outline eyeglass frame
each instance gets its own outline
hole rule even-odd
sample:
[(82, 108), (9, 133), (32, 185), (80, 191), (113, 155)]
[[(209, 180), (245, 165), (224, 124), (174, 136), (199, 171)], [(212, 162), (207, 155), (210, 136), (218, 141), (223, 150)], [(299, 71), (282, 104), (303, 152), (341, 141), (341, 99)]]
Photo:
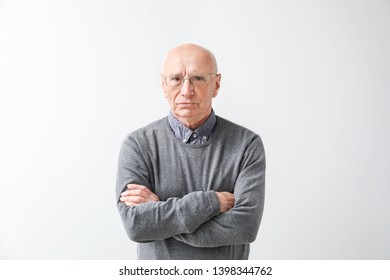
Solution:
[(198, 76), (203, 75), (207, 76), (208, 79), (206, 83), (202, 85), (196, 85), (193, 80), (190, 79), (193, 78), (197, 76), (196, 74), (186, 78), (184, 76), (181, 83), (182, 84), (174, 85), (169, 85), (169, 84), (166, 79), (171, 76), (174, 76), (172, 75), (165, 76), (162, 72), (161, 75), (166, 85), (170, 87), (182, 87), (184, 83), (185, 80), (187, 80), (195, 86), (203, 86), (208, 85), (210, 81), (210, 77), (212, 76), (216, 76), (220, 75), (220, 73), (208, 74), (198, 74)]

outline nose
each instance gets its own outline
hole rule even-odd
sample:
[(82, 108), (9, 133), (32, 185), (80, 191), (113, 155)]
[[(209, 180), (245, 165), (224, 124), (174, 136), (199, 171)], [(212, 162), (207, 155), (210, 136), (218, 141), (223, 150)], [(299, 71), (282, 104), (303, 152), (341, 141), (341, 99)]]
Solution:
[(190, 96), (194, 94), (194, 86), (190, 81), (189, 79), (184, 79), (181, 89), (181, 95), (184, 96)]

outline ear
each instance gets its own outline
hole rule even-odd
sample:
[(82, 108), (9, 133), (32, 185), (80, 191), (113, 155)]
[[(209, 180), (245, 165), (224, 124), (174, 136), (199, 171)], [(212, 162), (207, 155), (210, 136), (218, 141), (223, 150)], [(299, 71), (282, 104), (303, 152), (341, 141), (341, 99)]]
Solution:
[(215, 85), (213, 96), (215, 98), (218, 94), (220, 87), (221, 78), (221, 74), (217, 74), (216, 76), (216, 80)]
[(165, 81), (162, 74), (161, 75), (160, 77), (161, 81), (161, 85), (163, 93), (163, 95), (166, 99), (167, 97), (165, 89)]

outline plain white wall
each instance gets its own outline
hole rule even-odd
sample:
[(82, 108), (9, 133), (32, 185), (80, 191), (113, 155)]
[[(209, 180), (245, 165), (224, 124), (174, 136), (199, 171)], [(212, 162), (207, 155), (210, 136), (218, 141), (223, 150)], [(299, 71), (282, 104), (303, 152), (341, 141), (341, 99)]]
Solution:
[(390, 253), (390, 174), (390, 78), (390, 1), (303, 1), (222, 1), (182, 1), (176, 0), (154, 1), (110, 1), (106, 0), (36, 1), (2, 0), (0, 7), (0, 259), (136, 259), (135, 244), (128, 240), (116, 209), (114, 190), (117, 158), (120, 144), (127, 133), (166, 115), (169, 109), (160, 89), (159, 75), (162, 56), (169, 49), (182, 42), (196, 42), (214, 51), (222, 74), (222, 88), (213, 105), (217, 114), (248, 127), (262, 136), (267, 154), (266, 206), (259, 234), (252, 247), (251, 259), (390, 259)]

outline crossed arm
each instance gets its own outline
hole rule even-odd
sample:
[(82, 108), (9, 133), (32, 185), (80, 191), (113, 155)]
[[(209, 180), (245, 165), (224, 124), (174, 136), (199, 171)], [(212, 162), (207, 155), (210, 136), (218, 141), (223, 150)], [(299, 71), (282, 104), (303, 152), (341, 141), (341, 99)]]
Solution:
[(139, 153), (124, 146), (123, 160), (125, 164), (120, 159), (117, 190), (118, 208), (127, 233), (131, 240), (138, 242), (148, 242), (172, 237), (180, 241), (195, 247), (213, 247), (251, 243), (256, 238), (262, 215), (264, 200), (265, 157), (260, 138), (254, 140), (252, 144), (247, 150), (243, 160), (243, 167), (235, 183), (234, 194), (227, 192), (205, 191), (198, 191), (190, 193), (180, 198), (169, 198), (165, 201), (160, 201), (159, 197), (151, 191), (148, 179), (148, 171), (143, 164), (138, 164), (143, 160)]
[[(137, 184), (127, 184), (127, 190), (121, 193), (120, 201), (124, 203), (128, 206), (137, 206), (144, 203), (149, 202), (155, 202), (160, 201), (159, 197), (155, 194), (149, 189), (145, 186)], [(224, 213), (230, 209), (234, 206), (234, 194), (227, 192), (215, 192), (217, 197), (220, 209), (220, 213)]]

